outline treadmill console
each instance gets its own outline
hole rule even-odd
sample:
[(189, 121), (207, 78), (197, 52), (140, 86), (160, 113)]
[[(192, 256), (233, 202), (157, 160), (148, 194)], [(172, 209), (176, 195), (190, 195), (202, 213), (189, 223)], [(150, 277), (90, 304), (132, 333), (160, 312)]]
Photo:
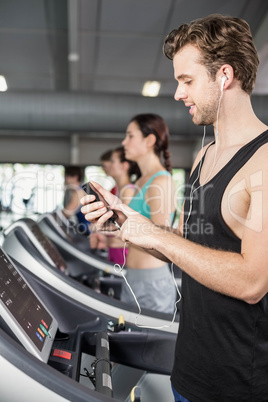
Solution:
[(47, 362), (48, 360), (58, 325), (55, 319), (38, 297), (3, 250), (0, 247), (0, 316), (18, 339), (27, 350), (42, 361)]
[(33, 234), (40, 243), (41, 246), (51, 259), (58, 269), (59, 268), (63, 273), (67, 268), (66, 264), (65, 262), (55, 246), (41, 230), (37, 224), (38, 223), (32, 222), (31, 223), (31, 229)]
[(43, 257), (48, 261), (55, 267), (61, 271), (66, 273), (67, 269), (66, 263), (61, 255), (55, 246), (50, 240), (42, 231), (38, 225), (34, 220), (27, 218), (23, 218), (12, 224), (9, 228), (5, 229), (4, 234), (5, 238), (14, 229), (19, 237), (21, 229), (25, 234), (26, 232), (27, 237)]
[[(46, 214), (46, 217), (55, 230), (65, 239), (73, 243), (73, 240), (70, 234), (71, 230), (75, 230), (74, 224), (73, 226), (63, 214), (62, 212), (58, 211), (54, 211), (54, 212), (50, 214)], [(48, 219), (50, 218), (52, 218), (52, 219)]]

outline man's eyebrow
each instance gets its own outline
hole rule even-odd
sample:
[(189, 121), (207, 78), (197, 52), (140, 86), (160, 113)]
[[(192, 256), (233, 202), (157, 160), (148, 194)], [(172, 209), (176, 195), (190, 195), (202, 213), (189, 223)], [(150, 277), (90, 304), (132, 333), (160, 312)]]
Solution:
[(175, 78), (175, 79), (180, 80), (186, 79), (187, 78), (191, 78), (192, 80), (192, 76), (189, 74), (181, 74), (176, 77)]

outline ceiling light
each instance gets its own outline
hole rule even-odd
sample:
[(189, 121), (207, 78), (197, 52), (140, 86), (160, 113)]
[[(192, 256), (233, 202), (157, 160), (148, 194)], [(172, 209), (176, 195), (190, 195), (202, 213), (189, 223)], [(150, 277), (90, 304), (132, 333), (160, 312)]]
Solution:
[(3, 92), (7, 91), (8, 88), (6, 80), (4, 76), (2, 75), (0, 75), (0, 91)]
[(154, 97), (158, 96), (161, 85), (159, 81), (146, 81), (143, 87), (142, 91), (142, 95), (145, 96)]

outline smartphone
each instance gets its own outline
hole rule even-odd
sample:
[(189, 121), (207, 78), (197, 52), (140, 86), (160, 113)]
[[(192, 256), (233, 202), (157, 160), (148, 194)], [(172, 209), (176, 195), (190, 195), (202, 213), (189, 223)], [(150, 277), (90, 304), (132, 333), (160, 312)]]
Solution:
[[(97, 201), (102, 201), (104, 205), (107, 209), (109, 211), (110, 209), (111, 211), (110, 206), (108, 203), (95, 187), (91, 182), (87, 182), (87, 183), (82, 184), (82, 189), (89, 195), (95, 195), (96, 199), (94, 202)], [(119, 229), (120, 227), (116, 221), (118, 218), (118, 216), (116, 212), (114, 210), (113, 213), (112, 217), (109, 218), (107, 222), (110, 222), (117, 226)]]

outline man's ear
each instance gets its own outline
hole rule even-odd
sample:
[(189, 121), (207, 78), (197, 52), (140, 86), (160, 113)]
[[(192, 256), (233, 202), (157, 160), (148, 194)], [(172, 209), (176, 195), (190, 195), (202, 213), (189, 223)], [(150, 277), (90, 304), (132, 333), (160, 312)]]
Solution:
[(223, 83), (221, 80), (221, 85), (222, 85), (224, 89), (227, 89), (232, 83), (234, 79), (234, 72), (233, 67), (227, 64), (223, 65), (218, 73), (219, 76), (222, 81), (223, 77), (225, 77), (225, 81)]

